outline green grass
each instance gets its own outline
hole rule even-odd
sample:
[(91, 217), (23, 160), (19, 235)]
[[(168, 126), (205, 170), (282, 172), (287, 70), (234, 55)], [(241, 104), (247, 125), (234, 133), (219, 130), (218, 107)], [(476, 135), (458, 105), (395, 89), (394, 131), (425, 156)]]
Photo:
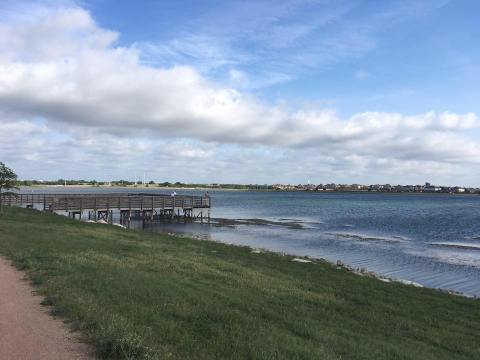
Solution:
[(308, 264), (291, 262), (291, 257), (271, 253), (253, 254), (248, 248), (137, 231), (128, 231), (113, 226), (83, 223), (51, 214), (11, 207), (0, 218), (0, 254), (12, 259), (19, 268), (26, 271), (54, 313), (66, 319), (74, 329), (80, 330), (85, 340), (94, 345), (100, 357), (126, 359), (367, 359), (480, 359), (480, 301), (446, 294), (433, 290), (382, 282), (371, 278), (359, 276), (321, 261)]

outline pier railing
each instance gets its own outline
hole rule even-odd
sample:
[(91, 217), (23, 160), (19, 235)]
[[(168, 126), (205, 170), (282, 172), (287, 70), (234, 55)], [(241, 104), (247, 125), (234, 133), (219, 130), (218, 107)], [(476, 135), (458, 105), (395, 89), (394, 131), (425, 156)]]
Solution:
[(112, 209), (121, 210), (146, 210), (155, 209), (172, 210), (175, 208), (190, 210), (196, 209), (211, 208), (210, 196), (202, 196), (178, 195), (173, 196), (160, 194), (147, 195), (143, 194), (139, 195), (135, 194), (116, 193), (106, 194), (40, 194), (18, 193), (16, 194), (2, 194), (2, 204), (11, 206), (40, 207), (45, 210), (56, 211), (108, 210)]

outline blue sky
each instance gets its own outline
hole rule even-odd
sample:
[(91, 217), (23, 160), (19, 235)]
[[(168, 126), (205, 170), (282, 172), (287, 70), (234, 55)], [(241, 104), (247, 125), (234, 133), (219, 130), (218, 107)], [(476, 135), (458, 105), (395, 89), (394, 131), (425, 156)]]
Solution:
[(143, 1), (141, 7), (138, 1), (110, 1), (85, 1), (86, 6), (100, 25), (120, 32), (119, 44), (127, 46), (134, 43), (146, 43), (162, 47), (170, 43), (179, 44), (172, 49), (176, 55), (155, 52), (144, 60), (170, 67), (179, 63), (195, 66), (211, 78), (228, 84), (231, 80), (229, 72), (233, 69), (243, 72), (250, 80), (245, 86), (263, 98), (274, 102), (281, 99), (298, 102), (307, 101), (320, 102), (337, 107), (344, 116), (368, 110), (413, 114), (430, 110), (462, 112), (467, 111), (479, 112), (480, 102), (472, 90), (480, 79), (480, 50), (475, 45), (480, 37), (478, 18), (480, 3), (471, 0), (449, 1), (252, 1), (174, 1)]
[[(0, 160), (12, 165), (22, 178), (128, 178), (147, 171), (149, 177), (157, 181), (242, 182), (264, 183), (289, 182), (359, 182), (420, 183), (426, 181), (447, 184), (480, 185), (477, 179), (480, 168), (480, 101), (479, 97), (480, 59), (478, 15), (480, 3), (472, 0), (374, 1), (347, 0), (263, 1), (171, 1), (51, 0), (43, 1), (0, 1), (0, 122), (3, 132), (29, 133), (29, 140), (18, 150), (16, 136), (0, 136)], [(44, 171), (52, 165), (57, 171)], [(63, 149), (60, 156), (55, 148)]]

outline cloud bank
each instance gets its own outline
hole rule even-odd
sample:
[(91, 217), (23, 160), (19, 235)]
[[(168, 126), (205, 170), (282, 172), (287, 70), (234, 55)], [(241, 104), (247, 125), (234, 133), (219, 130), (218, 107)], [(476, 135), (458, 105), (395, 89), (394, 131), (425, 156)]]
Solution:
[[(266, 104), (249, 93), (215, 83), (190, 66), (161, 67), (144, 64), (141, 51), (137, 46), (123, 47), (117, 45), (118, 33), (101, 27), (93, 20), (89, 12), (76, 6), (65, 8), (44, 8), (28, 17), (1, 19), (0, 24), (0, 159), (19, 164), (24, 161), (63, 166), (68, 168), (73, 160), (92, 177), (102, 176), (102, 169), (108, 169), (113, 176), (120, 176), (122, 166), (167, 168), (164, 163), (168, 161), (180, 179), (199, 158), (217, 172), (196, 174), (202, 180), (244, 181), (251, 177), (247, 159), (264, 169), (255, 180), (260, 182), (293, 181), (306, 177), (327, 181), (351, 176), (351, 182), (370, 179), (372, 170), (376, 172), (380, 181), (405, 170), (418, 173), (418, 177), (403, 175), (404, 180), (415, 180), (431, 175), (450, 182), (456, 177), (465, 182), (472, 182), (468, 171), (480, 169), (479, 117), (473, 113), (429, 112), (413, 116), (394, 113), (364, 112), (342, 119), (335, 110), (309, 107), (293, 108), (286, 103)], [(116, 169), (111, 162), (111, 157), (121, 160)], [(21, 167), (27, 177), (36, 175)], [(295, 169), (296, 175), (281, 172)], [(243, 169), (228, 164), (243, 164)], [(158, 169), (154, 174), (163, 175)]]

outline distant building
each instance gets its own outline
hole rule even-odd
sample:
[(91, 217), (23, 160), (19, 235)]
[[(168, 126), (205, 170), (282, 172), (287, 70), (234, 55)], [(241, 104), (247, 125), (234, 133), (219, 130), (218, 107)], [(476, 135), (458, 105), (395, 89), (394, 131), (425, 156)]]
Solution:
[(441, 192), (443, 187), (433, 186), (428, 183), (425, 183), (430, 185), (425, 187), (423, 191), (428, 193)]

